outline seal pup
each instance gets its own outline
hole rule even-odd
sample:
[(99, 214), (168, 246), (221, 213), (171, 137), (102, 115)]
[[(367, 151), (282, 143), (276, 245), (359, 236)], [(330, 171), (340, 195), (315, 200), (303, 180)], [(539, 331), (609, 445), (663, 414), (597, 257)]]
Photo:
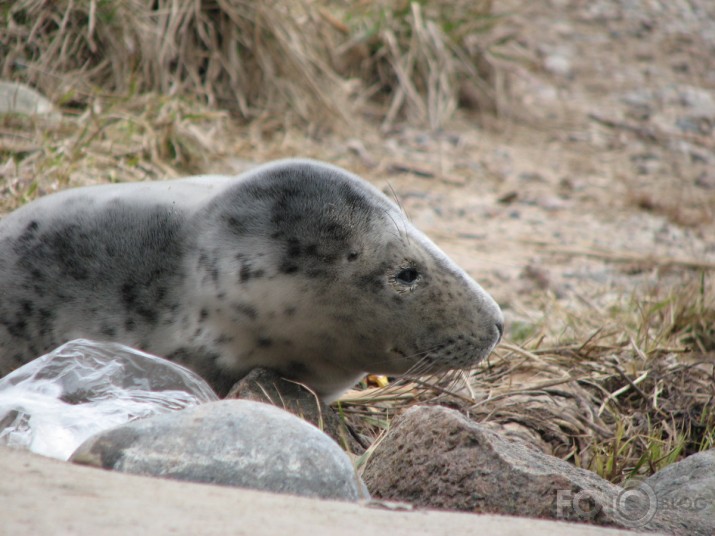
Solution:
[(265, 367), (306, 385), (327, 400), (333, 399), (367, 373), (402, 374), (408, 371), (435, 372), (472, 366), (487, 356), (502, 337), (503, 315), (493, 299), (404, 217), (399, 207), (368, 182), (338, 167), (310, 160), (284, 160), (260, 166), (238, 177), (208, 175), (168, 181), (92, 186), (62, 191), (27, 204), (0, 220), (0, 376), (69, 340), (79, 338), (119, 342), (178, 362), (202, 375), (221, 396), (253, 367)]

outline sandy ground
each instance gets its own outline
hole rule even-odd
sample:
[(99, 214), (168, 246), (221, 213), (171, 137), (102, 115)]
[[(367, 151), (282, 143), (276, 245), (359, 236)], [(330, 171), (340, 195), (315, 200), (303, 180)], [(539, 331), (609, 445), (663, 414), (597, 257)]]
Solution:
[(403, 509), (329, 501), (313, 500), (285, 495), (276, 495), (232, 488), (194, 484), (108, 472), (74, 465), (0, 447), (0, 534), (16, 536), (37, 535), (158, 535), (162, 534), (191, 535), (277, 535), (312, 536), (381, 534), (387, 531), (393, 536), (498, 534), (502, 536), (615, 536), (629, 534), (624, 531), (540, 520), (426, 511), (407, 511)]
[(501, 60), (504, 92), (500, 99), (502, 118), (497, 127), (479, 127), (465, 119), (438, 135), (404, 130), (387, 147), (387, 160), (413, 163), (434, 171), (434, 178), (393, 177), (389, 179), (411, 218), (491, 291), (512, 318), (526, 318), (535, 312), (524, 305), (526, 295), (549, 292), (568, 307), (605, 306), (626, 294), (672, 285), (678, 280), (700, 277), (688, 264), (715, 267), (715, 9), (713, 2), (551, 0), (547, 2), (498, 2), (498, 8), (512, 14), (498, 31), (518, 36), (508, 47), (514, 60)]

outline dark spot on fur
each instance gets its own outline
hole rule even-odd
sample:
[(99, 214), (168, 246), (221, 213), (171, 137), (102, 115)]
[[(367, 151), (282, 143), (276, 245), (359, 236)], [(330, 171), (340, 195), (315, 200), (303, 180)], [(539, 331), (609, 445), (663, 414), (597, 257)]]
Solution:
[(225, 219), (227, 226), (232, 233), (239, 236), (248, 234), (248, 227), (246, 221), (243, 220), (234, 215), (229, 215)]
[(289, 306), (284, 310), (284, 314), (289, 317), (293, 317), (296, 312), (296, 308), (291, 306)]
[(248, 281), (251, 277), (251, 272), (248, 264), (243, 264), (239, 272), (239, 281), (240, 283), (244, 283)]
[(217, 258), (205, 250), (202, 250), (199, 255), (198, 262), (198, 266), (199, 270), (206, 272), (212, 281), (217, 285), (220, 273), (219, 273)]
[(217, 345), (224, 345), (230, 343), (234, 341), (234, 337), (229, 336), (225, 334), (222, 334), (214, 340), (214, 344)]
[(18, 318), (12, 321), (4, 320), (0, 320), (0, 323), (5, 326), (7, 330), (12, 336), (20, 338), (28, 338), (27, 327), (27, 323), (25, 319), (21, 318)]
[(21, 305), (22, 313), (25, 315), (30, 316), (32, 315), (34, 311), (34, 307), (32, 303), (26, 300), (23, 300), (20, 305)]
[(257, 341), (258, 348), (259, 347), (266, 348), (272, 346), (273, 342), (271, 338), (265, 337), (259, 337)]
[(127, 318), (125, 321), (125, 330), (129, 332), (131, 332), (135, 330), (136, 326), (136, 322), (135, 320), (131, 318)]
[(157, 286), (155, 293), (156, 299), (159, 301), (163, 301), (167, 294), (168, 290), (165, 286)]
[(156, 324), (158, 315), (157, 309), (149, 307), (145, 300), (141, 299), (139, 285), (131, 281), (126, 281), (121, 288), (121, 298), (127, 312), (135, 312), (141, 316), (143, 320), (152, 324)]
[(279, 268), (279, 272), (286, 274), (294, 274), (298, 272), (299, 270), (298, 266), (286, 260), (285, 260), (281, 264)]
[(101, 334), (108, 338), (112, 339), (116, 337), (116, 329), (111, 326), (105, 325), (100, 328), (100, 330)]
[(202, 308), (199, 313), (199, 321), (203, 322), (204, 321), (208, 318), (209, 314), (208, 310), (206, 308)]
[(302, 255), (301, 245), (299, 240), (294, 237), (290, 237), (287, 242), (287, 254), (288, 258), (296, 258)]
[(347, 260), (350, 262), (352, 262), (358, 259), (359, 255), (357, 252), (352, 251), (350, 252), (349, 252), (347, 256)]

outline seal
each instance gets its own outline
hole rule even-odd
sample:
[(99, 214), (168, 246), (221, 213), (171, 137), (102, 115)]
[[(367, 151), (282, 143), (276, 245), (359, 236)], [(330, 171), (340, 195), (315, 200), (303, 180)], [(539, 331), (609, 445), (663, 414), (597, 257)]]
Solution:
[(265, 367), (306, 385), (327, 400), (333, 399), (368, 372), (386, 374), (425, 373), (472, 366), (487, 356), (502, 337), (503, 317), (498, 305), (484, 290), (406, 219), (398, 206), (368, 182), (340, 168), (310, 160), (285, 160), (263, 165), (237, 177), (210, 175), (167, 181), (92, 186), (67, 190), (32, 201), (0, 220), (0, 374), (4, 374), (75, 337), (118, 342), (176, 361), (199, 373), (221, 396), (253, 367)]

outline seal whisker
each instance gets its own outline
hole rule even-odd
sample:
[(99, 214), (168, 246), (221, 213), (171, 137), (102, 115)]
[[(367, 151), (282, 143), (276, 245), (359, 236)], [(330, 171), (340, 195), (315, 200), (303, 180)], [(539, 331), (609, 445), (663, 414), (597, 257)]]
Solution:
[(392, 236), (395, 236), (401, 241), (405, 240), (404, 239), (402, 235), (401, 230), (392, 215), (387, 211), (383, 212), (392, 222), (397, 232), (397, 234)]
[[(404, 238), (409, 245), (409, 234), (407, 231), (407, 226), (409, 221), (409, 217), (396, 192), (391, 183), (388, 180), (388, 187), (399, 209), (399, 213), (403, 222), (404, 228)], [(397, 223), (395, 223), (395, 224), (397, 228)]]

